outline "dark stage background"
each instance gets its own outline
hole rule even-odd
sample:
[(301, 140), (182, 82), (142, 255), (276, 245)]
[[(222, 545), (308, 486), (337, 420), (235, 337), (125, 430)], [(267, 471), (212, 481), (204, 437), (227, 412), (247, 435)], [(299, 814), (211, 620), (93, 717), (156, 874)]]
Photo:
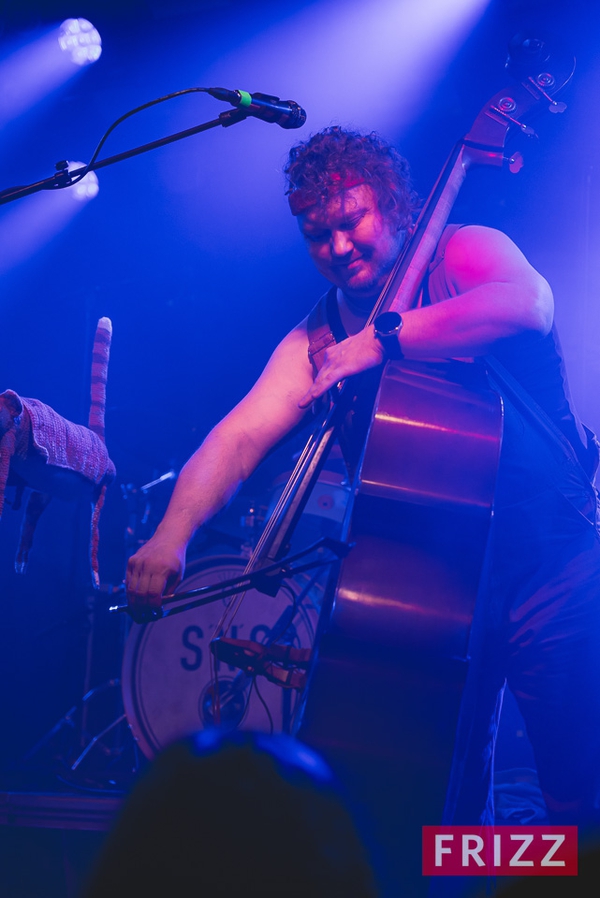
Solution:
[[(459, 201), (453, 220), (488, 224), (506, 230), (553, 285), (574, 397), (587, 424), (599, 430), (600, 324), (600, 189), (597, 156), (600, 139), (600, 66), (598, 62), (599, 6), (594, 2), (514, 2), (510, 0), (346, 2), (170, 2), (143, 0), (133, 4), (12, 2), (0, 5), (0, 65), (6, 94), (19, 95), (18, 77), (7, 67), (15, 52), (70, 15), (89, 17), (103, 37), (102, 58), (19, 113), (4, 116), (0, 161), (0, 188), (47, 177), (58, 159), (87, 161), (106, 126), (127, 110), (164, 93), (191, 86), (241, 87), (293, 98), (307, 109), (308, 125), (294, 133), (254, 120), (199, 136), (99, 172), (100, 194), (75, 212), (58, 212), (58, 196), (29, 197), (0, 211), (1, 330), (0, 387), (41, 399), (75, 422), (87, 421), (91, 340), (97, 318), (108, 314), (115, 328), (108, 386), (107, 442), (118, 472), (101, 521), (101, 572), (104, 585), (123, 579), (128, 512), (119, 484), (141, 485), (172, 468), (178, 470), (208, 431), (254, 382), (274, 345), (310, 308), (324, 287), (308, 260), (283, 196), (281, 167), (290, 144), (331, 123), (378, 129), (410, 158), (418, 191), (426, 195), (454, 140), (465, 132), (485, 99), (503, 85), (507, 41), (516, 31), (534, 25), (562, 37), (578, 58), (578, 69), (565, 98), (569, 108), (563, 116), (546, 116), (539, 126), (540, 139), (522, 147), (527, 164), (518, 176), (492, 170), (474, 173)], [(0, 524), (2, 731), (0, 764), (15, 762), (82, 694), (88, 623), (85, 511), (54, 501), (40, 522), (29, 573), (22, 579), (11, 572), (21, 516), (7, 508)], [(226, 107), (198, 93), (175, 100), (127, 121), (108, 141), (104, 156), (214, 117)], [(261, 497), (277, 466), (273, 463), (244, 493)], [(167, 483), (153, 493), (153, 514), (158, 515), (171, 489)], [(292, 466), (283, 453), (277, 471)]]

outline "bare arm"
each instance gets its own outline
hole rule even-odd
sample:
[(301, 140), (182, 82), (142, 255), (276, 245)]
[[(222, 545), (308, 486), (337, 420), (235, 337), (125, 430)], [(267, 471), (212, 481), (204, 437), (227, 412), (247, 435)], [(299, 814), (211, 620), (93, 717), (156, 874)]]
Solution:
[(135, 603), (157, 604), (164, 592), (173, 590), (183, 575), (186, 548), (195, 531), (223, 506), (271, 448), (301, 420), (303, 412), (299, 407), (299, 400), (312, 383), (312, 370), (307, 354), (308, 343), (305, 322), (291, 332), (278, 346), (258, 381), (247, 395), (214, 429), (182, 469), (166, 513), (152, 538), (129, 560), (126, 580), (129, 597)]
[[(400, 337), (401, 348), (406, 358), (465, 358), (487, 354), (500, 342), (516, 337), (536, 339), (549, 331), (553, 316), (553, 300), (551, 291), (545, 279), (535, 271), (512, 241), (500, 231), (476, 226), (459, 229), (448, 242), (445, 255), (446, 274), (457, 295), (444, 302), (403, 313), (403, 326)], [(303, 408), (345, 377), (378, 364), (383, 360), (382, 348), (374, 337), (372, 326), (328, 350), (325, 363), (313, 385), (301, 401)]]

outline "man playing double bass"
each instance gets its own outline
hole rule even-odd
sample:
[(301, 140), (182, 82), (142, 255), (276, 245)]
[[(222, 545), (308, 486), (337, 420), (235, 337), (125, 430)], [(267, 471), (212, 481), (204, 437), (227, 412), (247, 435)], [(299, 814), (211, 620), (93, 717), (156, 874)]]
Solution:
[[(172, 592), (182, 577), (186, 548), (195, 531), (223, 506), (271, 448), (299, 422), (310, 405), (345, 377), (382, 365), (388, 356), (410, 360), (495, 358), (517, 391), (503, 389), (504, 431), (488, 553), (478, 654), (480, 668), (462, 760), (462, 773), (449, 823), (485, 821), (495, 729), (505, 681), (515, 694), (535, 752), (540, 781), (552, 823), (582, 823), (597, 820), (600, 795), (600, 547), (596, 521), (596, 496), (592, 483), (597, 461), (596, 443), (571, 406), (560, 349), (553, 326), (553, 298), (549, 287), (507, 235), (478, 225), (446, 229), (417, 305), (383, 329), (364, 325), (412, 226), (415, 203), (405, 160), (378, 137), (330, 127), (292, 149), (286, 169), (290, 205), (315, 266), (333, 286), (318, 306), (332, 336), (324, 352), (314, 345), (314, 313), (283, 338), (252, 390), (213, 430), (181, 471), (168, 509), (154, 536), (130, 560), (126, 577), (131, 604), (159, 605), (163, 593)], [(543, 426), (522, 409), (530, 403)]]

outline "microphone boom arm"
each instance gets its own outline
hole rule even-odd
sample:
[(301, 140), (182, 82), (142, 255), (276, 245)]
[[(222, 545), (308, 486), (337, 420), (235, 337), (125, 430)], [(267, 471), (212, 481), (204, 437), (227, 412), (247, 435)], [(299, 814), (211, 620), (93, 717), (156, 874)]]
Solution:
[(51, 190), (65, 188), (71, 185), (73, 181), (79, 180), (78, 175), (99, 169), (169, 144), (219, 126), (224, 127), (229, 127), (249, 117), (250, 113), (243, 108), (238, 107), (219, 114), (218, 118), (117, 154), (95, 162), (69, 172), (66, 167), (66, 163), (61, 162), (56, 164), (57, 172), (52, 176), (29, 185), (8, 188), (0, 192), (0, 206), (43, 190)]

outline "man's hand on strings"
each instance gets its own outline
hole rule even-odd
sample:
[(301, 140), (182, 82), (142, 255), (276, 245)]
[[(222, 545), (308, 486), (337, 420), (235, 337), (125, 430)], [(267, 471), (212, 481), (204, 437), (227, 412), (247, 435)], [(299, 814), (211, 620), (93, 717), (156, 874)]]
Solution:
[(185, 549), (169, 543), (156, 534), (128, 560), (126, 579), (126, 587), (128, 602), (131, 607), (161, 607), (163, 595), (172, 593), (182, 579), (185, 566)]
[(298, 403), (300, 408), (305, 408), (341, 381), (348, 377), (376, 366), (382, 363), (384, 359), (383, 347), (374, 335), (374, 328), (372, 324), (357, 333), (327, 349), (324, 356), (324, 362), (310, 389)]

